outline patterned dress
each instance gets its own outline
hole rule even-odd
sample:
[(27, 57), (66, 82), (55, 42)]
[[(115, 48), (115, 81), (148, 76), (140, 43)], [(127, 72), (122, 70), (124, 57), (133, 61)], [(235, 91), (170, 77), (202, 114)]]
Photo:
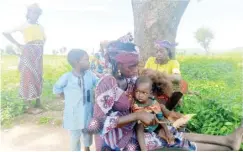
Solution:
[(44, 32), (44, 28), (39, 24), (32, 24), (28, 22), (24, 22), (23, 24), (12, 29), (5, 31), (5, 33), (10, 33), (21, 32), (23, 36), (25, 43), (22, 53), (20, 57), (19, 67), (20, 75), (20, 89), (19, 93), (21, 98), (25, 100), (33, 100), (41, 97), (42, 92), (42, 88), (43, 78), (42, 79), (43, 71), (43, 48), (46, 37)]
[[(128, 88), (125, 92), (119, 88), (116, 79), (112, 76), (107, 75), (103, 77), (100, 81), (97, 87), (96, 92), (96, 102), (94, 106), (94, 113), (93, 118), (91, 122), (86, 131), (97, 134), (95, 135), (96, 151), (113, 150), (127, 150), (129, 151), (140, 150), (138, 142), (136, 138), (135, 129), (135, 122), (126, 125), (120, 128), (117, 127), (119, 117), (127, 115), (131, 113), (132, 101), (132, 95), (134, 84), (134, 80), (128, 80)], [(165, 147), (177, 147), (184, 148), (188, 150), (196, 150), (195, 145), (182, 137), (182, 133), (171, 127), (170, 130), (173, 134), (176, 140), (174, 145), (168, 145), (167, 142), (154, 133), (145, 133), (145, 143), (148, 150), (153, 150)]]
[(20, 89), (19, 93), (21, 98), (25, 100), (32, 100), (40, 97), (42, 93), (42, 86), (43, 78), (42, 80), (43, 70), (43, 42), (41, 41), (36, 41), (34, 42), (30, 42), (25, 45), (21, 55), (19, 64), (20, 78)]

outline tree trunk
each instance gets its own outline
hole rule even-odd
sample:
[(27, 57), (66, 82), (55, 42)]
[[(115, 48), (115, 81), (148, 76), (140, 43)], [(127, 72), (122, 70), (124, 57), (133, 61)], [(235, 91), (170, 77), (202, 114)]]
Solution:
[[(189, 3), (189, 0), (132, 0), (132, 4), (134, 20), (134, 27), (135, 43), (139, 46), (141, 54), (142, 60), (145, 61), (149, 57), (155, 55), (154, 41), (159, 40), (168, 40), (174, 43), (176, 38), (177, 29), (182, 16), (187, 7)], [(172, 56), (175, 57), (175, 51), (173, 48)]]

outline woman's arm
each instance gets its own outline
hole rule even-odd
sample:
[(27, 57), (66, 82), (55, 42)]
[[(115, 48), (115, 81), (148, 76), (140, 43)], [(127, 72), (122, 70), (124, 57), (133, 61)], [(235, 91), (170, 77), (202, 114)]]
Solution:
[(155, 114), (151, 114), (147, 112), (143, 111), (139, 112), (132, 113), (130, 114), (125, 116), (119, 117), (117, 125), (118, 129), (119, 128), (128, 124), (132, 122), (134, 122), (140, 120), (144, 124), (148, 126), (150, 125), (154, 125), (157, 124), (156, 118)]
[(147, 151), (145, 144), (144, 129), (144, 128), (143, 124), (139, 123), (141, 124), (137, 124), (136, 129), (137, 137), (139, 144), (140, 147), (142, 151)]
[(170, 77), (172, 82), (177, 83), (179, 83), (181, 79), (180, 70), (180, 65), (178, 61), (176, 60), (170, 60), (169, 63), (171, 68), (171, 72), (170, 70), (171, 74)]
[(9, 41), (15, 45), (20, 48), (23, 46), (15, 40), (10, 33), (6, 33), (4, 32), (3, 34)]
[(181, 75), (179, 74), (174, 74), (170, 75), (170, 77), (171, 81), (175, 83), (179, 83), (181, 80)]
[(161, 104), (160, 103), (161, 110), (164, 116), (168, 118), (168, 116), (169, 116), (171, 111), (166, 108), (165, 105)]

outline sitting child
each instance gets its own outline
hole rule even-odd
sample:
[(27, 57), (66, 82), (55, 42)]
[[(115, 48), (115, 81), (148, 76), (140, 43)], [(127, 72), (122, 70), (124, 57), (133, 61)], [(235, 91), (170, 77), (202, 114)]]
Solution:
[(153, 72), (152, 73), (150, 69), (143, 69), (140, 75), (145, 76), (147, 76), (152, 80), (153, 84), (152, 93), (155, 98), (159, 103), (164, 116), (165, 117), (172, 123), (173, 123), (172, 126), (182, 131), (183, 130), (185, 130), (185, 128), (181, 126), (183, 126), (194, 116), (193, 114), (189, 114), (185, 115), (179, 113), (172, 110), (177, 105), (181, 98), (183, 94), (180, 92), (173, 92), (173, 85), (167, 73), (155, 71)]
[(174, 138), (173, 136), (168, 129), (166, 123), (165, 119), (161, 110), (161, 107), (159, 103), (152, 97), (151, 98), (152, 88), (152, 81), (149, 77), (143, 76), (142, 76), (137, 79), (135, 89), (135, 96), (134, 103), (132, 107), (132, 111), (135, 112), (144, 111), (156, 114), (157, 120), (158, 125), (149, 126), (145, 126), (139, 122), (137, 130), (138, 141), (142, 151), (147, 149), (144, 146), (144, 140), (143, 133), (144, 135), (144, 130), (148, 132), (154, 132), (156, 133), (169, 144), (173, 144), (174, 142)]

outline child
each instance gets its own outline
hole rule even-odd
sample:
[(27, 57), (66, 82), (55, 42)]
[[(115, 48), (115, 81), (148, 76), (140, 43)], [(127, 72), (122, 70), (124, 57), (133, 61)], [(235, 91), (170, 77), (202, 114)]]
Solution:
[(152, 92), (152, 80), (148, 77), (144, 76), (140, 76), (137, 80), (135, 85), (135, 98), (134, 103), (132, 107), (132, 111), (135, 112), (143, 111), (143, 110), (151, 113), (155, 113), (159, 124), (152, 126), (145, 126), (139, 122), (137, 130), (138, 141), (142, 151), (146, 150), (145, 146), (144, 135), (144, 130), (150, 132), (154, 132), (156, 133), (162, 138), (170, 144), (174, 144), (174, 140), (173, 136), (168, 129), (166, 123), (166, 121), (163, 121), (164, 119), (163, 113), (162, 113), (160, 105), (154, 98), (150, 97)]
[(71, 151), (80, 151), (81, 148), (80, 139), (82, 135), (82, 143), (84, 143), (85, 149), (87, 151), (89, 151), (89, 147), (92, 143), (92, 136), (86, 133), (82, 133), (81, 130), (85, 128), (88, 125), (93, 113), (93, 102), (90, 100), (93, 100), (92, 95), (93, 97), (93, 88), (98, 80), (96, 76), (89, 70), (89, 58), (88, 54), (84, 51), (79, 49), (72, 49), (68, 54), (67, 58), (69, 63), (73, 69), (71, 72), (66, 73), (58, 80), (54, 86), (53, 90), (54, 94), (65, 97), (64, 118), (63, 127), (70, 131), (71, 141)]

